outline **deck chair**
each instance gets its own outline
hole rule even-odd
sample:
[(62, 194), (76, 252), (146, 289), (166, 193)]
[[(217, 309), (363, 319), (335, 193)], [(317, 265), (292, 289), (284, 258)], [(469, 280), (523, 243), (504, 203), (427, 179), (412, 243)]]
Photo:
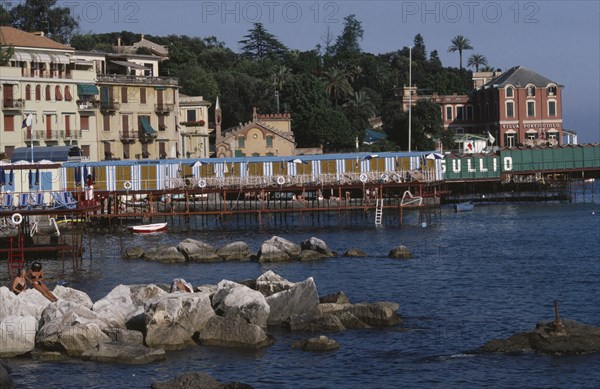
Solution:
[(72, 209), (77, 207), (77, 202), (72, 196), (70, 192), (51, 192), (52, 197), (54, 204), (54, 208), (65, 208)]
[(26, 193), (21, 193), (19, 196), (19, 203), (18, 208), (24, 209), (22, 208), (31, 209), (33, 206), (33, 201), (34, 203), (33, 194), (28, 192)]
[(12, 193), (4, 193), (2, 196), (2, 200), (0, 204), (0, 209), (3, 210), (10, 210), (14, 209), (14, 198)]
[(46, 206), (44, 199), (44, 193), (38, 192), (39, 193), (32, 194), (31, 199), (32, 197), (32, 207), (35, 208), (45, 208)]

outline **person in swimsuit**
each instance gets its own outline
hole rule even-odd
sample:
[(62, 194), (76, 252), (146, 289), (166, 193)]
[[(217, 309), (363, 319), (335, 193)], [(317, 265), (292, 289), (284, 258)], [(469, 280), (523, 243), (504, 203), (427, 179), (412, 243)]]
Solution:
[(12, 289), (11, 290), (17, 295), (19, 295), (22, 291), (26, 289), (27, 287), (26, 273), (24, 268), (20, 268), (18, 272), (18, 274), (15, 278), (12, 285)]
[(32, 264), (31, 268), (27, 274), (29, 276), (27, 279), (32, 285), (34, 289), (38, 291), (45, 297), (52, 302), (59, 300), (53, 294), (47, 287), (44, 282), (44, 276), (42, 270), (42, 265), (37, 262)]

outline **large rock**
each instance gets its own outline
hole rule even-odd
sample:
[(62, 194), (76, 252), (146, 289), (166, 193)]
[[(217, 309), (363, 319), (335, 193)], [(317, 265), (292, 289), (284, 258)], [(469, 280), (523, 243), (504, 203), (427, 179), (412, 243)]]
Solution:
[(232, 319), (219, 316), (213, 316), (208, 321), (200, 333), (199, 338), (202, 344), (216, 346), (250, 348), (259, 348), (267, 346), (271, 344), (272, 340), (260, 326), (248, 323), (241, 318), (236, 318)]
[(284, 252), (291, 258), (297, 258), (300, 253), (302, 249), (301, 246), (284, 238), (277, 236), (273, 236), (267, 241), (280, 250)]
[(327, 256), (317, 251), (308, 249), (306, 250), (302, 250), (297, 258), (301, 261), (312, 261), (319, 260), (323, 258), (326, 258)]
[(568, 354), (580, 354), (596, 352), (600, 352), (600, 327), (579, 323), (573, 320), (563, 319), (559, 328), (554, 327), (554, 322), (544, 322), (538, 323), (533, 331), (525, 333), (518, 333), (506, 339), (498, 339), (490, 341), (476, 351), (483, 352), (492, 352), (513, 353), (533, 351), (549, 354), (561, 355)]
[(397, 313), (399, 306), (397, 303), (385, 302), (380, 302), (376, 303), (363, 303), (351, 305), (348, 309), (349, 312), (363, 322), (371, 326), (391, 326), (402, 322), (402, 320)]
[(390, 250), (389, 254), (388, 252), (388, 257), (392, 258), (403, 259), (408, 259), (412, 258), (412, 254), (410, 251), (406, 246), (400, 245)]
[(126, 259), (139, 259), (143, 258), (144, 254), (144, 248), (140, 247), (129, 247), (131, 248), (126, 248), (123, 253), (123, 258)]
[(145, 343), (150, 347), (158, 347), (170, 350), (184, 348), (195, 344), (193, 338), (198, 332), (202, 331), (207, 321), (215, 315), (208, 295), (203, 293), (174, 293), (164, 295), (147, 305), (145, 313), (146, 321), (146, 334)]
[(38, 322), (41, 318), (43, 310), (50, 304), (50, 301), (44, 297), (41, 293), (34, 289), (28, 289), (22, 292), (17, 296), (6, 287), (0, 287), (0, 321), (7, 317), (14, 316), (34, 316)]
[(252, 389), (252, 386), (242, 383), (234, 382), (222, 384), (207, 374), (203, 373), (190, 372), (184, 373), (169, 381), (161, 382), (153, 382), (150, 389), (190, 389), (194, 388), (201, 389)]
[(347, 297), (343, 291), (341, 291), (336, 293), (323, 296), (319, 299), (320, 303), (326, 303), (345, 304), (349, 304), (350, 302), (349, 298)]
[(0, 360), (0, 388), (5, 389), (12, 389), (15, 387), (11, 377), (10, 376), (11, 370), (9, 366), (2, 360)]
[(150, 363), (166, 359), (165, 351), (161, 349), (150, 348), (139, 345), (116, 343), (103, 343), (94, 348), (85, 351), (79, 356), (85, 360), (89, 360), (99, 362), (103, 362), (138, 365)]
[(269, 241), (262, 242), (262, 244), (260, 249), (258, 253), (258, 261), (263, 263), (270, 262), (282, 262), (291, 260), (291, 258), (288, 254), (273, 243)]
[(177, 244), (177, 249), (186, 256), (187, 261), (194, 262), (218, 262), (222, 260), (220, 256), (217, 255), (214, 246), (204, 242), (192, 239), (187, 239)]
[(0, 320), (0, 357), (12, 357), (24, 354), (33, 350), (35, 346), (35, 338), (37, 330), (38, 322), (36, 318), (32, 316), (9, 316)]
[[(143, 317), (146, 304), (168, 293), (155, 285), (151, 284), (149, 285), (119, 285), (112, 290), (103, 298), (99, 300), (94, 304), (92, 309), (111, 323), (111, 327), (124, 328), (128, 326), (132, 328), (136, 326), (130, 325), (133, 320), (141, 316), (143, 320), (142, 328), (146, 327)], [(142, 329), (138, 325), (136, 329)]]
[(316, 251), (322, 254), (326, 257), (333, 257), (334, 253), (332, 252), (324, 241), (315, 237), (312, 237), (302, 242), (301, 246), (303, 250), (311, 250)]
[(160, 246), (155, 248), (151, 248), (145, 251), (143, 258), (150, 261), (154, 261), (168, 263), (178, 263), (185, 262), (186, 258), (184, 254), (178, 251), (177, 247), (171, 246)]
[(295, 283), (289, 281), (280, 276), (271, 270), (270, 270), (260, 275), (256, 280), (256, 289), (264, 295), (267, 296), (289, 289), (295, 285)]
[(230, 243), (218, 249), (216, 254), (220, 257), (225, 261), (247, 261), (251, 259), (251, 254), (248, 245), (244, 242), (239, 241)]
[(305, 320), (310, 320), (314, 317), (320, 314), (318, 306), (319, 302), (318, 294), (314, 279), (311, 277), (304, 281), (297, 283), (289, 289), (274, 294), (267, 297), (267, 301), (270, 307), (270, 313), (268, 321), (268, 325), (282, 325), (287, 323), (293, 315), (302, 315)]
[(111, 342), (129, 345), (134, 345), (143, 346), (143, 336), (142, 332), (138, 331), (131, 330), (119, 328), (107, 328), (102, 331), (110, 338)]
[(53, 294), (58, 298), (64, 300), (70, 301), (84, 306), (91, 309), (93, 305), (91, 298), (84, 292), (71, 288), (58, 285), (53, 289)]
[(101, 331), (110, 327), (109, 321), (101, 317), (95, 312), (81, 305), (66, 301), (59, 300), (57, 303), (49, 305), (44, 311), (42, 315), (42, 326), (36, 335), (36, 345), (48, 350), (64, 352), (70, 356), (78, 356), (85, 351), (89, 349), (110, 341), (107, 335)]
[(241, 318), (248, 323), (258, 325), (259, 327), (266, 328), (270, 311), (270, 307), (266, 300), (265, 296), (259, 292), (251, 289), (246, 286), (227, 280), (222, 280), (217, 286), (217, 290), (212, 299), (212, 304), (216, 314), (220, 316), (232, 319), (237, 318)]
[(355, 316), (347, 310), (337, 311), (331, 313), (339, 318), (343, 326), (347, 329), (357, 329), (370, 328), (370, 326)]
[(325, 336), (321, 336), (317, 338), (311, 338), (307, 340), (294, 342), (292, 345), (292, 348), (300, 349), (306, 351), (333, 351), (339, 349), (340, 345), (336, 341)]
[(336, 332), (343, 331), (346, 329), (340, 319), (334, 315), (324, 315), (320, 316), (317, 316), (309, 320), (304, 320), (304, 316), (295, 316), (290, 319), (289, 324), (289, 329), (292, 331), (323, 332)]

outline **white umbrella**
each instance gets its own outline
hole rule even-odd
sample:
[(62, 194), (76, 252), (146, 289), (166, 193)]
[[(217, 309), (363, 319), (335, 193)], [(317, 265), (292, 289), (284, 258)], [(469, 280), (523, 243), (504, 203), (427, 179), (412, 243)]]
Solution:
[(439, 153), (431, 153), (427, 155), (426, 158), (427, 159), (431, 160), (444, 159), (444, 155)]
[(297, 164), (304, 164), (309, 163), (300, 159), (296, 158), (297, 159), (294, 159), (288, 162), (291, 162)]
[(377, 158), (378, 156), (378, 154), (373, 154), (369, 155), (363, 158), (366, 160), (369, 160), (373, 158)]
[(204, 165), (204, 163), (200, 161), (196, 161), (195, 163), (190, 166), (195, 167), (199, 167)]

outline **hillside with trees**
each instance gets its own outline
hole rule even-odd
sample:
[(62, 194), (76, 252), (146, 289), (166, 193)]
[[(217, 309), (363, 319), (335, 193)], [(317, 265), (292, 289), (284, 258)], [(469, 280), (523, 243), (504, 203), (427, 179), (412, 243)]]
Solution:
[[(230, 48), (213, 36), (203, 38), (177, 35), (157, 36), (145, 35), (145, 38), (169, 48), (169, 60), (163, 63), (160, 70), (162, 76), (178, 77), (182, 94), (199, 95), (212, 102), (219, 96), (223, 113), (223, 127), (227, 128), (249, 120), (254, 105), (261, 113), (292, 112), (294, 133), (299, 147), (311, 147), (323, 145), (325, 152), (353, 150), (356, 138), (362, 140), (372, 118), (381, 117), (389, 141), (374, 147), (378, 149), (407, 149), (407, 113), (402, 111), (401, 88), (409, 82), (409, 48), (405, 47), (387, 53), (373, 54), (362, 50), (361, 41), (365, 31), (354, 14), (344, 18), (344, 28), (336, 38), (328, 29), (321, 35), (321, 41), (312, 50), (300, 51), (288, 47), (260, 23), (255, 23), (240, 40), (237, 48)], [(429, 94), (467, 94), (471, 84), (471, 73), (461, 67), (463, 51), (473, 49), (469, 39), (459, 35), (451, 39), (448, 52), (459, 52), (459, 68), (443, 67), (436, 49), (428, 51), (423, 36), (419, 33), (414, 37), (412, 53), (412, 82)], [(442, 123), (438, 108), (431, 102), (422, 101), (412, 109), (412, 150), (433, 149), (433, 138), (443, 137), (446, 142), (452, 143), (452, 137), (442, 133)], [(69, 43), (78, 50), (94, 50), (112, 52), (119, 38), (124, 46), (140, 41), (142, 35), (126, 31), (98, 34), (92, 33), (72, 34), (68, 31), (56, 31), (52, 37), (68, 38)], [(27, 27), (27, 15), (22, 8), (0, 9), (2, 24)], [(468, 66), (477, 69), (487, 67), (487, 61), (482, 54), (474, 54), (468, 60)], [(64, 12), (56, 12), (56, 0), (27, 0), (24, 5), (49, 3), (48, 11), (64, 18)], [(77, 26), (74, 20), (64, 26)], [(140, 49), (139, 54), (147, 54), (144, 49)]]

